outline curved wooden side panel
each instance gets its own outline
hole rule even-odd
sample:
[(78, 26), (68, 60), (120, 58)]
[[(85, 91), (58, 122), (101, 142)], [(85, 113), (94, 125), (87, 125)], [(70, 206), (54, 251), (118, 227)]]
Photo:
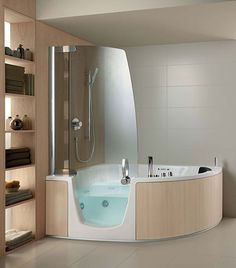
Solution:
[(181, 181), (163, 182), (137, 183), (136, 188), (136, 240), (169, 238), (193, 233), (211, 228), (218, 224), (222, 217), (222, 173), (214, 176), (201, 179)]

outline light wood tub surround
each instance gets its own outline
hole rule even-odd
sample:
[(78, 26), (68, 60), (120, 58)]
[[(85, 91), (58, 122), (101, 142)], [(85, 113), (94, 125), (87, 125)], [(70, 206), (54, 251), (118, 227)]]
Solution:
[(159, 182), (137, 183), (136, 188), (136, 240), (156, 239), (160, 239), (181, 236), (205, 230), (214, 227), (221, 221), (222, 215), (222, 173), (211, 177), (191, 180), (166, 182)]
[(68, 235), (68, 187), (67, 182), (51, 181), (47, 181), (46, 184), (46, 199), (47, 203), (46, 212), (46, 233), (49, 235), (67, 237)]

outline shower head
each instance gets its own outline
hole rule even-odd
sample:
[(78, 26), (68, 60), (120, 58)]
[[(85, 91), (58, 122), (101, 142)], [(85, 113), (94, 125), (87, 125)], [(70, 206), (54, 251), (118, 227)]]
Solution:
[(89, 88), (91, 89), (93, 86), (95, 82), (98, 72), (99, 69), (96, 67), (94, 72), (93, 75), (91, 70), (88, 70), (88, 72), (85, 72), (86, 77), (88, 74), (88, 78), (86, 79), (88, 83)]
[(97, 66), (92, 76), (91, 82), (92, 84), (93, 85), (96, 79), (98, 72), (99, 68), (98, 70)]

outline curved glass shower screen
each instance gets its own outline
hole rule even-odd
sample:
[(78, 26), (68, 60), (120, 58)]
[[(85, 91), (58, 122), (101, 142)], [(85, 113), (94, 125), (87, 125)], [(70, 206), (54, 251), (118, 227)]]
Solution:
[(77, 46), (75, 47), (50, 47), (50, 82), (51, 140), (51, 173), (77, 173), (76, 179), (74, 183), (75, 198), (84, 221), (89, 224), (106, 225), (115, 225), (120, 223), (124, 216), (129, 194), (129, 186), (120, 186), (122, 175), (121, 162), (123, 158), (127, 158), (130, 165), (130, 176), (136, 176), (137, 152), (137, 134), (135, 108), (132, 86), (128, 64), (125, 52), (119, 49), (89, 46)]
[(84, 167), (100, 164), (115, 164), (121, 163), (122, 158), (128, 158), (130, 164), (137, 164), (137, 134), (135, 108), (133, 93), (128, 64), (125, 52), (120, 49), (102, 47), (84, 46), (67, 46), (65, 47), (50, 47), (49, 51), (50, 101), (50, 129), (51, 173), (69, 170), (78, 170)]

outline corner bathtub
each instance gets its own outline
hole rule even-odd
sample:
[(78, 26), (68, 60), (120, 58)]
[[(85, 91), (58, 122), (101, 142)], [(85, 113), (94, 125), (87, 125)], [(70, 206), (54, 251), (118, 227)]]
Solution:
[[(131, 167), (131, 174), (139, 174), (135, 177), (132, 177), (129, 185), (120, 184), (121, 174), (121, 166), (105, 164), (91, 167), (80, 170), (76, 176), (47, 176), (47, 235), (76, 239), (110, 241), (128, 241), (153, 240), (184, 236), (213, 228), (221, 221), (222, 215), (222, 169), (218, 167), (210, 167), (213, 170), (198, 174), (199, 166), (154, 166), (154, 170), (159, 177), (146, 178), (147, 165), (138, 165), (138, 171)], [(162, 177), (164, 172), (166, 176)]]

